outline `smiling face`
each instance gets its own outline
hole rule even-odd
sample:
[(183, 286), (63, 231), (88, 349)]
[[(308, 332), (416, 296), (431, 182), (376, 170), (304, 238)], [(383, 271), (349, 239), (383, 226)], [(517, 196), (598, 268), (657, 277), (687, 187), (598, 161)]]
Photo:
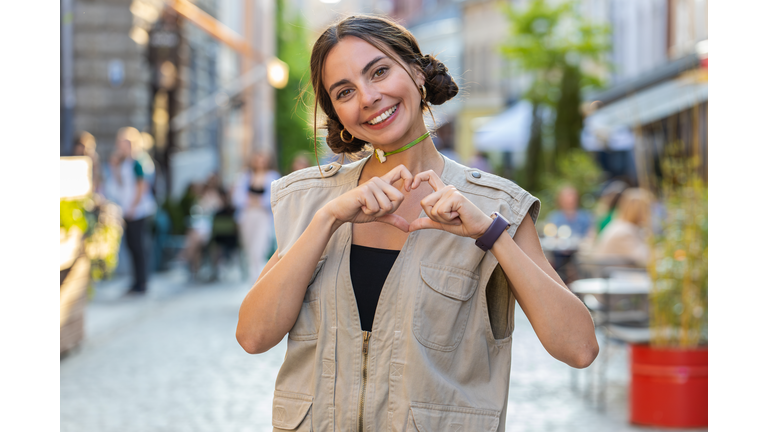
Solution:
[[(404, 63), (394, 61), (384, 53), (370, 44), (356, 37), (348, 36), (339, 41), (329, 52), (324, 63), (322, 73), (323, 86), (329, 97), (341, 123), (349, 133), (378, 147), (398, 147), (416, 138), (427, 131), (422, 116), (421, 95), (417, 87), (404, 67)], [(411, 67), (411, 72), (418, 86), (424, 84), (424, 77)], [(345, 140), (349, 136), (345, 132)], [(390, 53), (393, 58), (398, 57)]]

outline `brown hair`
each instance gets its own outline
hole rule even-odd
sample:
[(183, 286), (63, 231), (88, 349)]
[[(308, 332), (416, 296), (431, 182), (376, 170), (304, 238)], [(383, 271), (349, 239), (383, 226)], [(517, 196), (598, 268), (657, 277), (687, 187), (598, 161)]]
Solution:
[(647, 190), (639, 188), (630, 188), (625, 190), (622, 194), (617, 207), (618, 214), (618, 218), (626, 221), (638, 226), (645, 227), (650, 223), (651, 211), (651, 204), (653, 201), (653, 195)]
[[(356, 153), (361, 151), (367, 143), (356, 137), (351, 143), (341, 141), (340, 134), (343, 128), (333, 107), (331, 98), (326, 91), (322, 81), (322, 73), (324, 62), (331, 49), (347, 36), (352, 36), (363, 40), (380, 50), (391, 59), (399, 64), (411, 65), (425, 77), (426, 98), (422, 99), (422, 111), (431, 111), (427, 104), (439, 105), (453, 98), (458, 92), (459, 88), (443, 63), (430, 55), (423, 55), (414, 36), (402, 26), (387, 18), (369, 15), (357, 15), (344, 18), (328, 27), (316, 41), (312, 50), (310, 64), (312, 85), (315, 95), (314, 122), (314, 136), (315, 154), (317, 158), (317, 110), (318, 104), (326, 115), (326, 123), (320, 127), (327, 130), (326, 143), (334, 153)], [(410, 69), (405, 69), (416, 86), (416, 81)], [(390, 53), (396, 54), (400, 59), (394, 59)]]

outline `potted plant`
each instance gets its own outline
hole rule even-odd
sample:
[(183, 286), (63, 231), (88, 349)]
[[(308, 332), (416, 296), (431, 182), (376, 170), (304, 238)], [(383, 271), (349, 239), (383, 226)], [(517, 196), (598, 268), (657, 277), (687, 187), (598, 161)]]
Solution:
[(708, 424), (708, 399), (707, 300), (708, 280), (707, 187), (697, 172), (698, 162), (696, 157), (685, 156), (680, 143), (671, 144), (661, 163), (662, 172), (660, 196), (665, 208), (665, 216), (660, 234), (651, 238), (652, 254), (647, 269), (652, 282), (649, 305), (651, 339), (649, 344), (631, 344), (630, 422), (639, 424), (672, 427), (702, 427)]

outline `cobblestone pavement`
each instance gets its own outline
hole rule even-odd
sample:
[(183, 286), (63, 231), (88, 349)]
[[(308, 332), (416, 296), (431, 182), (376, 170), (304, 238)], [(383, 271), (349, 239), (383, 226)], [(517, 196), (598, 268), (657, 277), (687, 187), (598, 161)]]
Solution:
[[(147, 297), (125, 299), (120, 297), (127, 284), (119, 281), (100, 284), (86, 314), (86, 339), (81, 347), (62, 359), (60, 366), (60, 430), (66, 432), (157, 431), (254, 432), (271, 431), (271, 404), (274, 382), (285, 352), (285, 341), (266, 353), (255, 356), (244, 353), (234, 337), (239, 306), (249, 286), (233, 277), (227, 282), (202, 285), (188, 284), (182, 272), (153, 275)], [(607, 406), (600, 412), (585, 393), (586, 383), (598, 365), (582, 370), (574, 370), (550, 357), (541, 345), (526, 318), (518, 308), (516, 316), (507, 430), (513, 432), (587, 431), (596, 432), (654, 431), (650, 428), (629, 426), (627, 419), (626, 397), (627, 369), (625, 348), (614, 344), (601, 348), (601, 355), (609, 354)], [(573, 378), (579, 379), (577, 388), (572, 388)]]

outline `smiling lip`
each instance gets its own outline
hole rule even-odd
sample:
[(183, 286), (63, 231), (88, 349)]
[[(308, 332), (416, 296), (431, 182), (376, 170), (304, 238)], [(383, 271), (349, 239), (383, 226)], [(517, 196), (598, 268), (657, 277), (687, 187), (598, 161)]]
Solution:
[[(398, 116), (400, 111), (399, 104), (396, 104), (394, 107), (396, 107), (395, 111), (386, 119), (378, 124), (372, 125), (367, 122), (363, 123), (366, 127), (374, 130), (378, 130), (383, 128), (391, 124), (394, 119)], [(393, 107), (389, 107), (390, 108), (385, 109), (379, 113), (376, 114), (376, 117), (374, 117), (370, 120), (375, 119), (375, 118), (382, 113)]]
[(372, 121), (380, 115), (387, 111), (395, 106), (399, 105), (398, 104), (394, 104), (396, 105), (390, 106), (381, 110), (370, 117), (370, 118), (365, 121), (365, 123), (370, 123), (368, 122)]

